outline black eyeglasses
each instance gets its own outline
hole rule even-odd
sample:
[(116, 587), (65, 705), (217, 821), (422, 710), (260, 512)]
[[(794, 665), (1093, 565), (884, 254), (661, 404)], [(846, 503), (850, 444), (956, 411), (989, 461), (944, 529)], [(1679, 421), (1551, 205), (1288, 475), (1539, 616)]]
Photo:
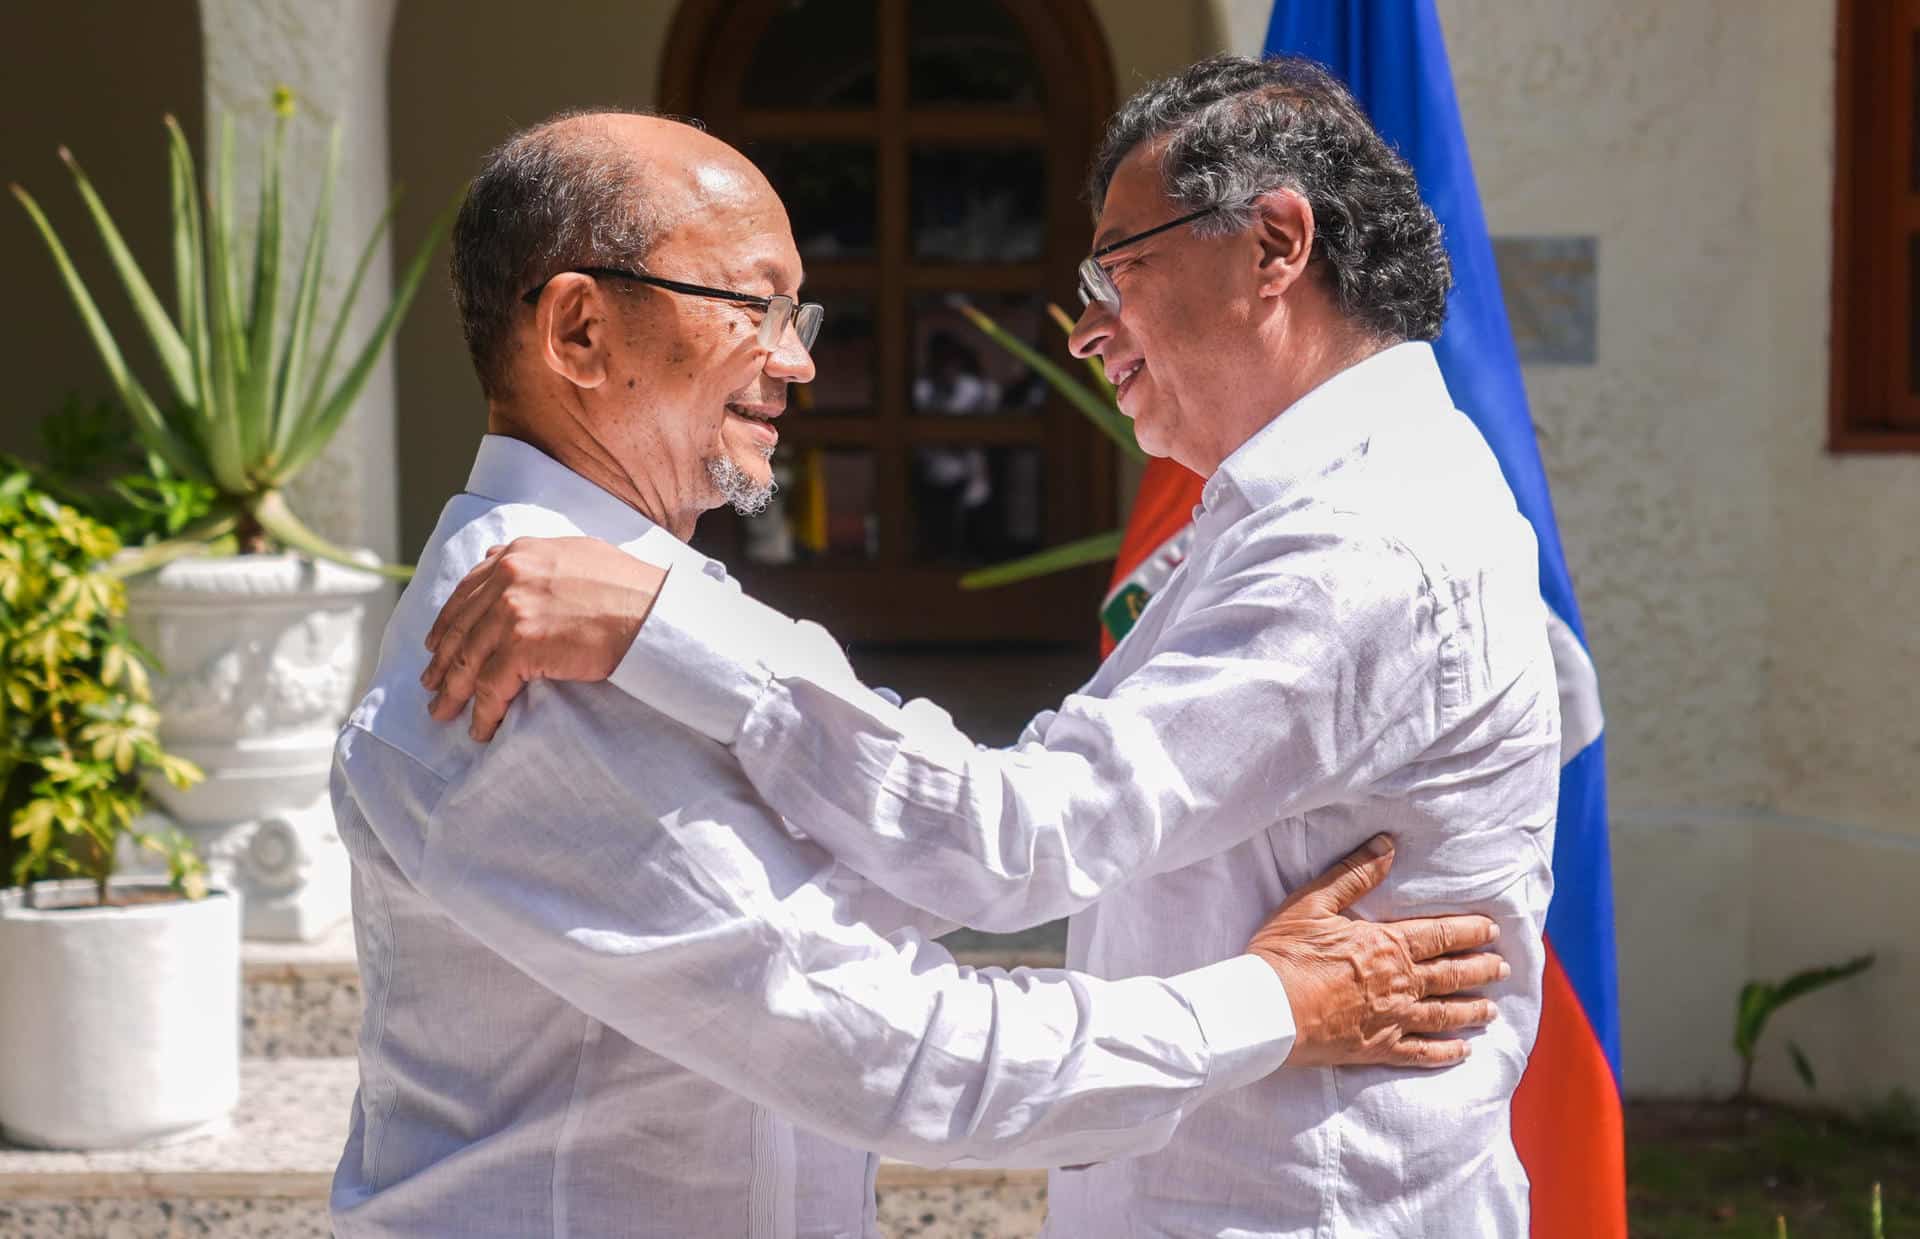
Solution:
[(1110, 312), (1118, 313), (1121, 303), (1121, 295), (1110, 275), (1098, 260), (1114, 251), (1199, 219), (1216, 211), (1218, 206), (1210, 206), (1171, 221), (1110, 243), (1095, 250), (1078, 268), (1080, 297), (1083, 307), (1098, 302)]
[[(790, 322), (803, 348), (810, 350), (818, 336), (825, 310), (819, 303), (802, 303), (786, 295), (761, 296), (678, 281), (612, 267), (577, 267), (554, 274), (582, 274), (597, 278), (616, 278), (654, 287), (678, 294), (732, 302), (763, 310), (764, 316), (759, 324), (757, 340), (761, 347), (770, 350), (776, 347)], [(541, 293), (554, 276), (523, 293), (522, 300), (529, 305), (537, 305)]]

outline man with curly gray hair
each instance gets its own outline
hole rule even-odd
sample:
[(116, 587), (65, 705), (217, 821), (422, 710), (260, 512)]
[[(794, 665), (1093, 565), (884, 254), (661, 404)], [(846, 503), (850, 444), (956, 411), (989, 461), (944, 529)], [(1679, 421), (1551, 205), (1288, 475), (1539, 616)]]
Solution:
[[(475, 736), (488, 735), (524, 679), (605, 678), (726, 747), (761, 796), (840, 861), (911, 904), (980, 928), (1010, 930), (1071, 913), (1067, 963), (1103, 977), (1172, 976), (1234, 951), (1270, 905), (1375, 830), (1393, 834), (1400, 857), (1389, 879), (1359, 905), (1378, 918), (1472, 910), (1494, 919), (1511, 974), (1484, 989), (1500, 1018), (1466, 1037), (1471, 1056), (1441, 1072), (1335, 1064), (1297, 1049), (1284, 1070), (1187, 1113), (1163, 1148), (1051, 1175), (1053, 1235), (1518, 1237), (1528, 1233), (1528, 1182), (1510, 1141), (1509, 1111), (1538, 1023), (1560, 753), (1558, 700), (1532, 534), (1481, 435), (1453, 404), (1428, 343), (1442, 330), (1450, 275), (1439, 229), (1406, 164), (1377, 135), (1346, 90), (1314, 63), (1220, 56), (1144, 89), (1113, 119), (1091, 181), (1097, 224), (1071, 349), (1101, 361), (1143, 446), (1207, 478), (1188, 556), (1092, 680), (1001, 750), (975, 745), (929, 702), (898, 705), (860, 685), (833, 642), (692, 572), (665, 573), (586, 540), (510, 547), (471, 574), (429, 634), (435, 717), (452, 718), (473, 698)], [(617, 624), (552, 601), (615, 588)], [(1302, 1029), (1316, 1023), (1309, 992), (1288, 993)]]

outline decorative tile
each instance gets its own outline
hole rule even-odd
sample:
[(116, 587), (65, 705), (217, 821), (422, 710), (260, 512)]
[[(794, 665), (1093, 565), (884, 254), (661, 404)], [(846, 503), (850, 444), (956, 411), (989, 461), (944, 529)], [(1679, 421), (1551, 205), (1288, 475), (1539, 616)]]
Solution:
[(1518, 357), (1522, 363), (1592, 365), (1597, 359), (1597, 238), (1590, 236), (1493, 238), (1493, 248)]

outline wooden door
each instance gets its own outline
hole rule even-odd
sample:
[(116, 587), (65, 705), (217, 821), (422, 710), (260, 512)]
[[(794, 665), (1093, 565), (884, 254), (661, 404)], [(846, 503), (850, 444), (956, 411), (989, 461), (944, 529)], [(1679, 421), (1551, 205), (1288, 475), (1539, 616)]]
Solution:
[(668, 42), (661, 94), (665, 110), (695, 117), (756, 160), (786, 201), (806, 270), (805, 296), (827, 306), (814, 383), (794, 389), (775, 465), (782, 487), (775, 510), (747, 521), (721, 511), (704, 518), (695, 545), (725, 561), (753, 594), (796, 615), (821, 620), (843, 639), (876, 642), (1091, 642), (1104, 573), (1092, 568), (990, 592), (960, 591), (962, 571), (1108, 529), (1116, 522), (1113, 450), (1082, 418), (966, 322), (954, 306), (964, 299), (1066, 362), (1064, 335), (1045, 313), (1049, 300), (1076, 312), (1073, 271), (1092, 234), (1081, 183), (1114, 97), (1108, 53), (1083, 0), (686, 0)]

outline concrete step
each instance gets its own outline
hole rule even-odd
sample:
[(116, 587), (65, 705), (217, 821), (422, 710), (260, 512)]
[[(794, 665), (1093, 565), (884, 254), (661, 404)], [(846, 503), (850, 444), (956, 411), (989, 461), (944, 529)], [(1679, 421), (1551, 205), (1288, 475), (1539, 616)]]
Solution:
[(353, 1058), (363, 1002), (350, 925), (344, 924), (314, 943), (243, 942), (242, 1054), (252, 1058)]
[[(191, 1235), (214, 1239), (325, 1239), (327, 1190), (344, 1138), (358, 1071), (351, 1058), (249, 1058), (242, 1066), (242, 1102), (230, 1126), (222, 1132), (153, 1150), (83, 1154), (0, 1149), (0, 1234), (15, 1239), (157, 1239)], [(959, 1239), (964, 1236), (1008, 1239), (1037, 1234), (1044, 1212), (1045, 1176), (1038, 1172), (942, 1171), (889, 1163), (881, 1171), (878, 1196), (881, 1231), (894, 1239)]]
[[(362, 1010), (362, 997), (350, 926), (344, 925), (320, 940), (309, 944), (248, 942), (243, 945), (242, 1053), (250, 1058), (352, 1058)], [(977, 967), (1059, 967), (1063, 937), (1048, 927), (1012, 939), (961, 932), (948, 941), (961, 961)]]

